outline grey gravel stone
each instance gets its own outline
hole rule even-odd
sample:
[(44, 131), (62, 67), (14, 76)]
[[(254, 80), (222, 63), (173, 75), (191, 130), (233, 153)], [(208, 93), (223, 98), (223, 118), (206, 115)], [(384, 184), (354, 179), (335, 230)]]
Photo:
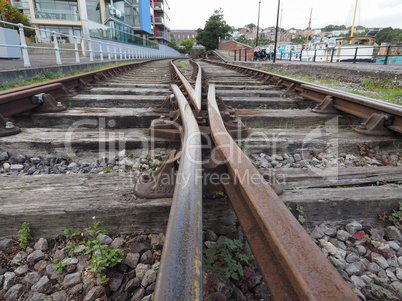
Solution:
[(400, 230), (394, 226), (389, 226), (385, 228), (385, 233), (389, 240), (395, 240), (402, 241), (402, 235)]
[(44, 259), (44, 253), (40, 250), (36, 250), (30, 254), (27, 258), (28, 263), (32, 265), (40, 261), (40, 260)]
[(135, 269), (136, 273), (136, 277), (137, 277), (142, 281), (143, 278), (146, 273), (150, 268), (150, 266), (149, 264), (145, 264), (139, 263), (136, 267)]
[(129, 300), (132, 301), (141, 301), (141, 300), (145, 295), (145, 289), (141, 287), (140, 288), (134, 291), (131, 299)]
[(34, 271), (29, 273), (22, 279), (22, 283), (27, 286), (29, 287), (36, 283), (40, 280), (41, 276), (39, 272)]
[(346, 231), (351, 235), (354, 235), (356, 232), (361, 230), (362, 229), (362, 225), (356, 221), (354, 221), (350, 223), (345, 226)]
[(374, 262), (379, 265), (382, 269), (386, 269), (390, 266), (389, 265), (386, 259), (381, 255), (377, 253), (373, 252), (372, 254), (371, 252), (371, 258), (372, 262)]
[(395, 274), (388, 268), (386, 271), (386, 274), (388, 278), (392, 281), (396, 281), (398, 280)]
[(345, 269), (346, 272), (349, 276), (354, 275), (358, 276), (362, 275), (362, 266), (360, 262), (353, 262), (355, 263), (348, 264)]
[(136, 268), (136, 267), (138, 263), (140, 258), (140, 254), (138, 253), (128, 253), (125, 259), (124, 263), (125, 263), (132, 268)]
[(152, 283), (156, 281), (156, 272), (154, 270), (150, 269), (151, 270), (147, 270), (141, 282), (141, 285), (146, 288), (148, 286)]
[(400, 280), (402, 280), (402, 268), (396, 268), (396, 277)]
[(388, 243), (390, 247), (391, 248), (396, 251), (398, 251), (400, 248), (399, 244), (395, 241), (389, 241)]
[(41, 161), (42, 160), (38, 157), (34, 157), (30, 158), (31, 163), (36, 164), (40, 163)]
[(12, 240), (7, 238), (5, 238), (0, 240), (0, 250), (4, 251), (11, 247), (12, 243)]
[(66, 258), (62, 260), (62, 262), (67, 264), (68, 265), (74, 265), (78, 264), (79, 260), (76, 258)]
[(63, 281), (63, 286), (66, 287), (72, 286), (77, 284), (81, 282), (81, 273), (79, 272), (75, 272), (77, 273), (74, 273), (66, 275)]
[(109, 284), (110, 289), (112, 292), (116, 292), (119, 288), (124, 278), (124, 276), (123, 275), (119, 273), (115, 273), (110, 279), (108, 284)]
[(47, 276), (42, 276), (39, 281), (33, 285), (32, 284), (31, 290), (34, 291), (41, 293), (45, 293), (50, 287), (51, 283)]
[(346, 231), (342, 230), (338, 230), (337, 233), (337, 239), (342, 240), (340, 241), (345, 241), (350, 238), (351, 235)]
[(8, 290), (5, 296), (5, 300), (10, 301), (14, 301), (18, 300), (18, 298), (22, 295), (23, 291), (23, 285), (21, 284), (17, 284), (8, 289)]
[(100, 240), (99, 244), (100, 243), (102, 245), (110, 245), (112, 242), (113, 241), (109, 236), (105, 235), (102, 234)]
[(20, 267), (15, 270), (14, 269), (14, 273), (18, 276), (21, 276), (26, 273), (28, 272), (28, 265), (24, 265)]
[(151, 250), (149, 250), (145, 252), (141, 255), (140, 262), (144, 264), (152, 264), (152, 261), (153, 255)]
[(48, 248), (48, 243), (46, 239), (44, 238), (40, 238), (36, 244), (35, 242), (34, 249), (37, 250), (46, 251)]
[(21, 251), (15, 255), (11, 262), (14, 266), (15, 264), (19, 265), (23, 259), (27, 258), (27, 254), (25, 252)]
[(109, 246), (109, 248), (114, 249), (120, 248), (123, 244), (124, 243), (124, 239), (120, 237), (116, 237), (118, 238), (115, 238)]
[(366, 286), (365, 282), (360, 278), (362, 277), (355, 276), (357, 275), (353, 275), (350, 277), (354, 285), (359, 289), (360, 289)]
[(310, 235), (311, 238), (315, 239), (319, 239), (323, 237), (324, 237), (325, 233), (323, 231), (320, 227), (316, 226), (313, 230)]
[(94, 301), (98, 298), (102, 297), (105, 293), (105, 288), (102, 286), (95, 286), (97, 287), (93, 287), (86, 295), (84, 299), (84, 301)]
[(373, 262), (368, 265), (368, 270), (372, 273), (377, 274), (382, 270), (380, 266), (377, 264)]
[(365, 247), (361, 245), (356, 245), (356, 248), (360, 255), (362, 255), (366, 254), (367, 251)]
[(31, 293), (26, 301), (44, 301), (46, 297), (46, 295), (42, 293), (36, 292), (32, 292), (34, 293)]
[(387, 260), (387, 264), (388, 262), (389, 266), (394, 267), (399, 267), (398, 260), (398, 258), (394, 255), (392, 256), (390, 256)]
[(210, 230), (207, 230), (205, 233), (205, 240), (208, 241), (216, 242), (218, 240), (218, 236), (216, 235), (214, 231)]
[(52, 294), (51, 295), (51, 296), (53, 300), (54, 301), (63, 301), (67, 300), (68, 295), (67, 294), (65, 290), (60, 290), (62, 291), (58, 291)]
[(4, 273), (3, 287), (4, 289), (9, 288), (13, 286), (14, 286), (16, 278), (16, 274), (13, 272), (8, 272)]
[(139, 278), (136, 277), (127, 282), (127, 283), (124, 290), (125, 291), (129, 293), (133, 292), (133, 291), (139, 287), (141, 282)]
[(360, 262), (360, 257), (354, 253), (352, 251), (350, 254), (346, 256), (346, 262), (351, 263), (356, 262)]

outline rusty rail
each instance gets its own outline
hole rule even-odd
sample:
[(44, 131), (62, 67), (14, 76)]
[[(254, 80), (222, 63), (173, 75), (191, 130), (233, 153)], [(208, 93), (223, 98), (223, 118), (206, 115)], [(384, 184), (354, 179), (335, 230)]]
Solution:
[(171, 64), (172, 68), (179, 79), (181, 84), (183, 85), (190, 98), (190, 100), (193, 105), (198, 115), (201, 109), (201, 92), (202, 88), (201, 83), (202, 79), (201, 74), (201, 69), (198, 65), (198, 70), (195, 88), (194, 89), (191, 85), (182, 74), (174, 64), (172, 59)]
[(203, 254), (202, 243), (202, 177), (201, 154), (201, 134), (196, 120), (189, 104), (177, 85), (170, 85), (174, 94), (180, 110), (182, 123), (184, 128), (184, 137), (182, 147), (182, 151), (179, 168), (176, 178), (176, 182), (166, 234), (166, 241), (164, 245), (157, 283), (154, 296), (155, 300), (202, 300), (202, 258)]
[(231, 185), (225, 185), (225, 189), (252, 250), (260, 270), (274, 299), (275, 300), (358, 300), (350, 288), (312, 240), (277, 195), (270, 187), (263, 177), (237, 145), (226, 130), (219, 111), (215, 96), (215, 86), (210, 84), (208, 94), (208, 109), (211, 134), (216, 147), (224, 160), (227, 161), (228, 170), (231, 180)]
[(70, 89), (85, 89), (89, 88), (88, 84), (97, 82), (111, 77), (119, 73), (124, 72), (141, 67), (156, 60), (150, 60), (139, 63), (132, 63), (108, 68), (53, 80), (31, 85), (3, 91), (0, 91), (0, 137), (19, 133), (20, 129), (13, 125), (12, 127), (8, 126), (5, 118), (13, 116), (17, 114), (33, 110), (37, 112), (55, 112), (62, 111), (66, 109), (55, 101), (66, 95), (74, 95)]
[(391, 132), (402, 133), (402, 106), (397, 105), (357, 95), (351, 93), (343, 92), (291, 78), (271, 73), (256, 69), (219, 62), (205, 60), (205, 62), (217, 65), (249, 75), (290, 90), (299, 92), (302, 97), (319, 103), (313, 111), (317, 113), (330, 114), (335, 114), (341, 112), (349, 113), (365, 120), (362, 125), (355, 130), (361, 133), (369, 135), (385, 135)]
[[(267, 182), (237, 145), (227, 130), (215, 97), (215, 85), (210, 85), (208, 100), (209, 131), (222, 160), (227, 166), (230, 182), (223, 184), (255, 257), (259, 268), (265, 280), (274, 300), (359, 300), (352, 291), (280, 199)], [(201, 165), (186, 165), (189, 133), (184, 118), (191, 114), (191, 108), (177, 85), (171, 85), (180, 109), (185, 132), (183, 147), (166, 237), (155, 295), (156, 300), (189, 300), (200, 299), (202, 295), (201, 274), (201, 257), (202, 247), (199, 240), (201, 228), (197, 228), (201, 216), (192, 217), (195, 208), (200, 214), (202, 207), (195, 207), (201, 200), (202, 183), (196, 182), (195, 186), (182, 187), (182, 175), (201, 177)], [(197, 156), (201, 156), (201, 147), (198, 131), (197, 142), (191, 146), (197, 148)], [(204, 121), (191, 116), (195, 126), (197, 121), (204, 125)], [(181, 88), (186, 91), (184, 83)], [(186, 80), (181, 76), (180, 81)], [(193, 236), (188, 234), (193, 231)], [(188, 92), (191, 104), (191, 97)]]

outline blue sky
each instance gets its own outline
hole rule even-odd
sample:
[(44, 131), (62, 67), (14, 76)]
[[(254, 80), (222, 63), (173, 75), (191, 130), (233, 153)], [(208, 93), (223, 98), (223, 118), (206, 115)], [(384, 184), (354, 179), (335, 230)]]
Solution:
[[(204, 27), (206, 20), (213, 14), (215, 9), (223, 8), (224, 13), (224, 18), (229, 25), (237, 27), (241, 27), (247, 24), (252, 23), (257, 24), (259, 0), (203, 0), (199, 1), (179, 0), (167, 0), (169, 4), (170, 8), (169, 14), (171, 19), (170, 24), (171, 29), (196, 29), (199, 27)], [(313, 8), (312, 25), (313, 28), (320, 28), (330, 24), (351, 26), (354, 8), (356, 0), (281, 0), (282, 14), (282, 27), (288, 29), (292, 27), (299, 28), (307, 28), (311, 8)], [(366, 27), (385, 27), (402, 28), (402, 0), (358, 0), (357, 25), (362, 25)], [(275, 25), (278, 0), (261, 0), (260, 27), (267, 27)]]

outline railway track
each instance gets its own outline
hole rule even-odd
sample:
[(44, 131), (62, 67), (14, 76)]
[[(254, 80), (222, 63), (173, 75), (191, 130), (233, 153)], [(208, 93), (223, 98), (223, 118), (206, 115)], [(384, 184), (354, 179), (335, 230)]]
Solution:
[[(164, 224), (160, 222), (172, 202), (158, 281), (154, 295), (155, 300), (202, 299), (202, 220), (208, 225), (214, 223), (213, 215), (225, 210), (222, 201), (211, 200), (213, 192), (226, 192), (274, 300), (358, 300), (353, 292), (285, 206), (303, 206), (308, 214), (306, 223), (313, 226), (331, 219), (340, 222), (356, 219), (375, 220), (378, 213), (400, 202), (401, 160), (401, 108), (391, 105), (380, 105), (373, 101), (263, 72), (224, 64), (204, 62), (182, 64), (161, 60), (136, 66), (119, 75), (106, 71), (109, 78), (105, 83), (106, 74), (90, 74), (86, 80), (74, 79), (75, 84), (66, 88), (57, 83), (37, 86), (35, 91), (10, 91), (1, 95), (3, 104), (16, 108), (15, 100), (36, 107), (42, 106), (34, 96), (44, 87), (51, 96), (43, 95), (46, 105), (48, 101), (54, 112), (21, 113), (32, 108), (28, 106), (11, 113), (6, 105), (0, 112), (22, 130), (18, 135), (10, 125), (3, 127), (7, 137), (2, 138), (1, 150), (18, 154), (2, 173), (11, 176), (2, 178), (7, 195), (2, 195), (2, 228), (6, 236), (16, 232), (15, 222), (29, 221), (39, 229), (50, 223), (59, 223), (48, 234), (82, 223), (90, 212), (94, 212), (115, 230), (133, 231), (132, 222), (121, 221), (120, 215), (127, 214), (138, 221), (135, 228), (164, 230)], [(20, 174), (42, 174), (41, 178), (23, 179), (30, 189), (22, 189), (13, 176)], [(45, 184), (55, 200), (45, 208), (41, 203), (48, 198), (49, 191), (42, 191)], [(65, 202), (72, 202), (68, 210), (75, 216), (68, 220), (59, 220), (66, 215)], [(23, 161), (23, 155), (43, 161), (38, 163)], [(49, 220), (37, 222), (43, 209)], [(203, 205), (216, 211), (202, 215)], [(139, 160), (129, 160), (126, 150)], [(80, 89), (78, 95), (73, 95), (72, 86)], [(106, 187), (111, 180), (116, 187)], [(140, 217), (153, 214), (153, 219)], [(157, 165), (161, 165), (157, 171), (151, 170)], [(152, 210), (142, 208), (146, 203)], [(218, 181), (210, 180), (217, 175)], [(32, 200), (27, 207), (26, 199)]]

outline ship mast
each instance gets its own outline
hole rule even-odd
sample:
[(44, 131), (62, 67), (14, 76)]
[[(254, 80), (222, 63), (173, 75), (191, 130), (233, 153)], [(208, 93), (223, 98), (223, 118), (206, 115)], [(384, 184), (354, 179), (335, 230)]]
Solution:
[(358, 2), (358, 0), (356, 0), (356, 3), (354, 13), (353, 22), (351, 30), (351, 36), (349, 37), (353, 37), (354, 33), (354, 29), (356, 14)]
[(278, 38), (278, 42), (280, 42), (281, 34), (281, 28), (282, 18), (283, 8), (281, 8), (280, 23), (279, 27), (278, 31), (279, 29)]
[(310, 33), (311, 20), (312, 16), (312, 9), (313, 11), (312, 7), (311, 10), (309, 22), (308, 29), (307, 38), (305, 50), (309, 49), (308, 48), (309, 39)]

